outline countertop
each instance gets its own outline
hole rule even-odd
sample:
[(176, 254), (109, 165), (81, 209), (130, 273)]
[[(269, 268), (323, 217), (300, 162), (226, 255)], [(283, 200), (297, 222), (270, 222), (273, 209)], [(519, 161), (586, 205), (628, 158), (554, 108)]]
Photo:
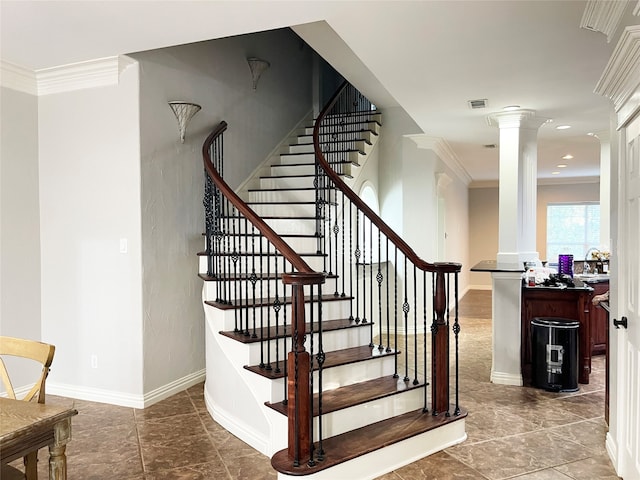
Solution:
[(495, 260), (484, 260), (479, 262), (470, 269), (470, 271), (475, 272), (524, 272), (524, 267), (522, 263), (512, 264), (499, 263)]

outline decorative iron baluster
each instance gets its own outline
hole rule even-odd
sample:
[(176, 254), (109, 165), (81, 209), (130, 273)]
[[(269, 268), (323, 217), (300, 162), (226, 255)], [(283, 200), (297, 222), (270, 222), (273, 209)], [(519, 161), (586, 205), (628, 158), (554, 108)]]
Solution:
[[(323, 447), (323, 379), (323, 367), (326, 358), (323, 345), (323, 321), (322, 286), (318, 285), (318, 353), (316, 357), (318, 368), (318, 445), (316, 457), (318, 461), (323, 461), (325, 453)], [(313, 284), (310, 288), (313, 289)]]
[(408, 334), (409, 330), (408, 325), (408, 314), (410, 310), (410, 306), (408, 302), (407, 293), (408, 288), (407, 269), (407, 259), (405, 255), (404, 260), (404, 275), (403, 279), (404, 297), (404, 301), (402, 306), (402, 310), (404, 315), (404, 336), (405, 344), (404, 348), (405, 350), (404, 355), (405, 375), (403, 380), (407, 382), (409, 381), (408, 372), (409, 359), (408, 356), (409, 352), (408, 347)]
[[(359, 299), (359, 277), (360, 261), (359, 261), (361, 253), (359, 246), (359, 221), (360, 213), (358, 209), (356, 209), (356, 243), (354, 255), (355, 257), (355, 263), (356, 281), (355, 279), (356, 287), (356, 291), (355, 293), (356, 299)], [(360, 301), (358, 300), (355, 305), (356, 307), (356, 316), (355, 320), (358, 325), (361, 320), (359, 316), (360, 310)]]
[(424, 385), (424, 394), (423, 413), (428, 413), (428, 397), (427, 399), (428, 391), (427, 387), (428, 385), (427, 371), (428, 373), (427, 364), (427, 337), (428, 333), (427, 326), (427, 272), (423, 270), (423, 346), (422, 344), (423, 352)]
[(413, 385), (418, 385), (419, 382), (418, 377), (418, 336), (417, 315), (418, 311), (417, 306), (417, 301), (418, 297), (417, 292), (417, 269), (414, 263), (413, 269), (414, 291), (414, 307), (413, 311), (414, 315), (414, 376)]
[[(379, 344), (378, 348), (381, 353), (384, 348), (383, 326), (382, 303), (382, 283), (384, 279), (381, 269), (381, 262), (382, 258), (381, 253), (381, 233), (378, 227), (378, 269), (376, 277), (376, 280), (378, 284), (378, 314), (379, 336)], [(387, 337), (388, 335), (388, 329), (387, 331)]]
[(456, 304), (453, 330), (455, 338), (455, 404), (454, 415), (459, 416), (461, 412), (459, 405), (459, 334), (461, 329), (459, 322), (457, 304), (458, 306), (458, 273), (454, 273), (454, 296), (455, 294), (454, 304)]

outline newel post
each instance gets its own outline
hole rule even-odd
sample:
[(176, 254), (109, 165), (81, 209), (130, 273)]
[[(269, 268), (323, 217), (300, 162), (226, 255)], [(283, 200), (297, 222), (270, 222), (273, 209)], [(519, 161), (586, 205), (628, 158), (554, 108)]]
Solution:
[(305, 348), (306, 330), (304, 285), (319, 285), (325, 282), (325, 274), (314, 272), (295, 272), (283, 275), (283, 283), (292, 286), (292, 350), (288, 354), (288, 363), (287, 367), (288, 383), (288, 454), (294, 465), (298, 466), (311, 456), (311, 424), (312, 420), (311, 405), (312, 392), (310, 379), (311, 369), (311, 362), (310, 355)]
[(449, 408), (449, 329), (445, 316), (447, 301), (445, 285), (445, 273), (439, 270), (436, 274), (436, 284), (434, 302), (434, 309), (435, 317), (431, 328), (432, 332), (432, 345), (433, 349), (432, 364), (432, 388), (433, 414), (437, 415), (443, 412), (448, 412)]

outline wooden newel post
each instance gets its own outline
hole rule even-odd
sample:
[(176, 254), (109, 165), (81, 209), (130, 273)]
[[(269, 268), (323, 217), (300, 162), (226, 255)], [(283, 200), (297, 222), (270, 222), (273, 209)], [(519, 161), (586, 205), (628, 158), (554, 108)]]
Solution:
[(312, 393), (310, 383), (311, 366), (310, 355), (305, 348), (306, 330), (304, 285), (318, 285), (325, 282), (325, 274), (313, 272), (308, 273), (298, 272), (283, 275), (283, 283), (292, 285), (292, 350), (288, 354), (288, 363), (287, 367), (288, 383), (288, 454), (294, 465), (298, 466), (309, 459), (311, 452), (311, 410), (310, 405)]
[(432, 326), (432, 344), (433, 348), (432, 365), (432, 390), (433, 414), (439, 414), (443, 412), (448, 412), (449, 408), (449, 330), (445, 316), (447, 302), (445, 284), (445, 273), (439, 271), (436, 275), (436, 288), (434, 302), (435, 322)]

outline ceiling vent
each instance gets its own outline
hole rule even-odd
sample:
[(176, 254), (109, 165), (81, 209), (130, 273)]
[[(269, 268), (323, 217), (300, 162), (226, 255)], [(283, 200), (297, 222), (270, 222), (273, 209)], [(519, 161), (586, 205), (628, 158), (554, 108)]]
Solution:
[(479, 109), (486, 108), (488, 103), (487, 99), (478, 99), (476, 100), (469, 100), (468, 102), (469, 108), (474, 109)]
[(497, 145), (495, 144), (487, 144), (483, 145), (483, 147), (489, 149), (493, 149), (497, 148)]

